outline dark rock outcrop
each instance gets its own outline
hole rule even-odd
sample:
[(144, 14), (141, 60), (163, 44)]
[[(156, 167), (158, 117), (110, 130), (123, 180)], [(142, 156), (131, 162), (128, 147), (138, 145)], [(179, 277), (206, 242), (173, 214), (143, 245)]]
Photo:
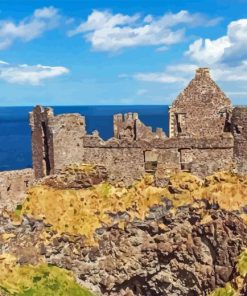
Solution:
[[(247, 244), (247, 227), (237, 215), (223, 210), (211, 208), (203, 202), (198, 202), (191, 205), (178, 208), (176, 212), (171, 211), (171, 204), (152, 208), (144, 220), (135, 219), (131, 222), (126, 222), (124, 226), (116, 220), (116, 224), (109, 227), (103, 226), (95, 232), (95, 238), (98, 243), (93, 246), (86, 245), (83, 236), (74, 236), (65, 233), (60, 235), (45, 223), (26, 216), (20, 224), (13, 223), (8, 217), (0, 216), (0, 233), (5, 234), (11, 234), (8, 239), (0, 238), (1, 243), (0, 252), (9, 252), (16, 256), (20, 264), (35, 264), (41, 257), (49, 263), (71, 270), (82, 284), (92, 289), (97, 295), (114, 296), (152, 296), (167, 295), (171, 296), (186, 295), (207, 295), (217, 287), (224, 286), (226, 282), (232, 281), (237, 275), (235, 267), (236, 259)], [(46, 241), (42, 240), (44, 230), (46, 230)]]
[(67, 243), (62, 240), (59, 244), (59, 254), (56, 247), (52, 243), (48, 246), (46, 255), (48, 262), (73, 270), (81, 281), (99, 288), (102, 295), (139, 295), (155, 296), (162, 295), (206, 295), (217, 287), (222, 286), (227, 282), (233, 279), (236, 273), (234, 268), (236, 258), (247, 244), (247, 228), (240, 218), (231, 213), (220, 210), (210, 210), (208, 214), (210, 221), (204, 224), (203, 219), (204, 212), (194, 208), (184, 207), (179, 209), (174, 218), (168, 211), (156, 211), (158, 219), (147, 219), (143, 221), (136, 221), (128, 223), (123, 230), (117, 225), (104, 229), (97, 235), (98, 245), (92, 248), (82, 246), (80, 239), (76, 242)]
[(100, 165), (91, 165), (76, 164), (67, 166), (56, 174), (48, 176), (38, 181), (38, 184), (60, 189), (76, 189), (87, 188), (100, 183), (106, 181), (108, 176), (107, 171), (105, 167)]

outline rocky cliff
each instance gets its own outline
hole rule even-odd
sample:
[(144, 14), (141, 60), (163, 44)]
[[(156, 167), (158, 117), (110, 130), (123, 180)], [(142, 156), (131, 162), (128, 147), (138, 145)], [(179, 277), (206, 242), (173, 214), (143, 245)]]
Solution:
[[(167, 186), (160, 188), (156, 187), (152, 176), (148, 175), (128, 188), (113, 186), (106, 182), (106, 173), (103, 168), (78, 166), (66, 169), (62, 174), (44, 179), (30, 189), (23, 204), (18, 206), (16, 212), (1, 211), (0, 220), (0, 264), (9, 264), (8, 255), (12, 258), (11, 264), (17, 268), (47, 264), (71, 271), (75, 279), (81, 286), (90, 289), (94, 295), (120, 296), (193, 295), (246, 295), (247, 281), (247, 262), (245, 250), (247, 246), (246, 206), (247, 202), (247, 178), (230, 173), (219, 173), (202, 180), (185, 173), (167, 176)], [(4, 288), (7, 295), (15, 295), (0, 275), (0, 287)], [(73, 295), (85, 295), (85, 289)], [(5, 277), (9, 274), (6, 270)]]

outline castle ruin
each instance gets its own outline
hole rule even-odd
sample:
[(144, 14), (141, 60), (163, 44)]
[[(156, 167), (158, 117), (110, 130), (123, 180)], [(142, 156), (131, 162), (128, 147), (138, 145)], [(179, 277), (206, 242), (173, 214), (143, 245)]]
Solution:
[(247, 130), (247, 108), (233, 107), (231, 102), (212, 79), (208, 68), (199, 68), (194, 78), (173, 103), (169, 111), (169, 138), (160, 128), (153, 132), (151, 127), (147, 127), (141, 122), (136, 113), (118, 114), (114, 116), (113, 121), (114, 137), (106, 141), (102, 140), (97, 132), (89, 136), (86, 131), (86, 118), (78, 114), (69, 114), (54, 116), (52, 109), (37, 106), (30, 115), (30, 122), (32, 130), (33, 165), (36, 179), (58, 172), (63, 166), (75, 162), (105, 165), (112, 181), (122, 181), (127, 184), (140, 177), (146, 172), (154, 173), (158, 181), (167, 172), (178, 170), (190, 172), (201, 177), (208, 175), (220, 170), (228, 170), (234, 167), (238, 173), (247, 173), (247, 154), (246, 150)]
[(162, 181), (167, 172), (183, 171), (190, 172), (200, 177), (204, 177), (217, 171), (234, 169), (239, 174), (247, 174), (247, 107), (233, 107), (231, 102), (212, 79), (208, 68), (198, 68), (194, 78), (180, 95), (175, 100), (169, 110), (169, 136), (165, 135), (162, 129), (158, 128), (155, 132), (141, 122), (136, 113), (118, 114), (114, 115), (113, 122), (114, 136), (105, 142), (96, 130), (91, 136), (86, 131), (86, 118), (78, 114), (66, 114), (55, 116), (51, 108), (44, 108), (37, 105), (30, 114), (30, 124), (32, 132), (32, 153), (34, 178), (38, 179), (58, 172), (65, 166), (72, 163), (83, 163), (104, 165), (108, 171), (110, 181), (128, 184), (139, 178), (146, 172), (154, 174), (158, 185), (162, 185)]

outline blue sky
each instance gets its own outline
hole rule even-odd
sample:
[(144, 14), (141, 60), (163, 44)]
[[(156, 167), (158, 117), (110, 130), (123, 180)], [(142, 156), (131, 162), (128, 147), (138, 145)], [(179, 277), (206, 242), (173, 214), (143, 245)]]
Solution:
[(170, 104), (193, 76), (195, 69), (199, 66), (211, 67), (213, 77), (235, 104), (247, 104), (247, 0), (189, 0), (141, 0), (61, 0), (57, 1), (23, 0), (0, 0), (0, 106), (34, 105), (38, 104), (49, 105), (157, 104)]

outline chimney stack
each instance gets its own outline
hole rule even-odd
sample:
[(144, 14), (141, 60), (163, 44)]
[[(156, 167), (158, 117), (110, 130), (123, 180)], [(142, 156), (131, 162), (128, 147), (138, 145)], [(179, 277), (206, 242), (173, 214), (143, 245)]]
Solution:
[(196, 71), (196, 78), (206, 77), (210, 77), (210, 72), (209, 68), (198, 68)]

